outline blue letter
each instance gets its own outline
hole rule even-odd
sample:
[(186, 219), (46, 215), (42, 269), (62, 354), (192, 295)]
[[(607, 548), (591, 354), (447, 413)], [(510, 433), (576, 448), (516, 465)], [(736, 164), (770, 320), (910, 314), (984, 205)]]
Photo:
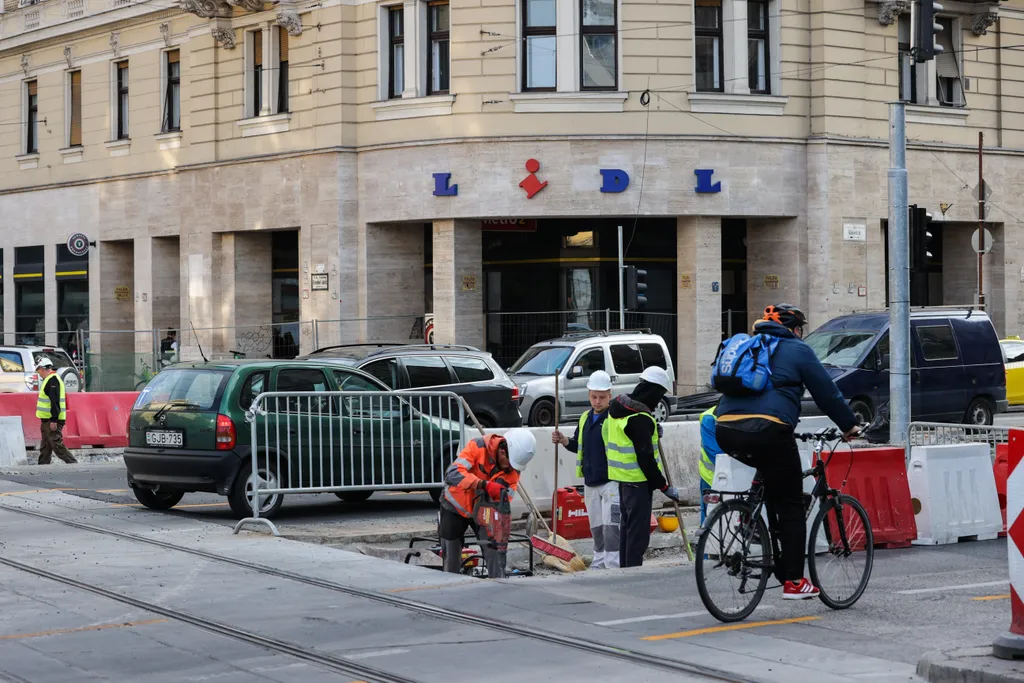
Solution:
[(435, 182), (435, 187), (433, 193), (434, 196), (457, 196), (458, 192), (458, 184), (449, 186), (449, 182), (451, 177), (451, 173), (434, 173), (432, 176)]
[(716, 193), (721, 192), (721, 182), (710, 183), (714, 170), (710, 169), (699, 169), (694, 171), (698, 180), (695, 189), (696, 193)]
[(630, 180), (628, 175), (625, 171), (618, 169), (600, 169), (603, 181), (600, 192), (605, 193), (619, 193), (624, 191), (628, 187)]

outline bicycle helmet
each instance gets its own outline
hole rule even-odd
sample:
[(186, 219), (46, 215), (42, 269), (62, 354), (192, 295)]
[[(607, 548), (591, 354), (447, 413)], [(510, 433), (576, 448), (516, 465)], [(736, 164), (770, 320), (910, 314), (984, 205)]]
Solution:
[(770, 305), (765, 308), (763, 320), (778, 323), (791, 330), (797, 328), (801, 328), (807, 326), (807, 319), (804, 313), (798, 307), (785, 303)]

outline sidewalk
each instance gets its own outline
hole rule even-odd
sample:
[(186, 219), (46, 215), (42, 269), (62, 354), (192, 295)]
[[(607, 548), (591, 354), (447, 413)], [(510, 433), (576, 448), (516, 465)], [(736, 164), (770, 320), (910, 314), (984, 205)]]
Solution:
[(1013, 661), (1000, 659), (993, 656), (991, 645), (980, 646), (926, 654), (917, 664), (917, 675), (930, 683), (1017, 683), (1024, 682), (1024, 661)]

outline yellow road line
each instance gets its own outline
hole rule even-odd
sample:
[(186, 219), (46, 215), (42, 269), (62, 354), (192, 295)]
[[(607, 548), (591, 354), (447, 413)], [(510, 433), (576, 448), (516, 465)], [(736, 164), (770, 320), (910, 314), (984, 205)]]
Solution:
[[(217, 503), (176, 505), (173, 509), (195, 508), (212, 507), (225, 507), (229, 505), (229, 503), (225, 502), (223, 503)], [(140, 508), (145, 507), (137, 503), (130, 503), (128, 504), (111, 504), (111, 507), (127, 507)]]
[(641, 640), (650, 641), (656, 641), (681, 638), (723, 632), (756, 628), (767, 626), (791, 624), (807, 622), (822, 619), (817, 616), (801, 617), (770, 621), (742, 623), (711, 627), (666, 634), (642, 637)]
[(989, 596), (975, 597), (971, 598), (971, 600), (976, 601), (987, 601), (1007, 599), (1011, 598), (1010, 594), (1001, 594), (999, 595), (993, 595)]
[(166, 623), (167, 619), (150, 620), (121, 623), (106, 624), (82, 627), (21, 634), (5, 635), (0, 636), (0, 640), (11, 640), (32, 638), (48, 636), (81, 632), (105, 630), (119, 628), (128, 628), (138, 626)]
[(8, 492), (0, 493), (0, 497), (7, 496), (13, 496), (47, 492), (58, 491), (56, 492), (77, 491), (86, 491), (89, 489), (67, 488), (54, 488), (52, 489), (42, 489), (23, 491)]
[(105, 490), (97, 490), (94, 492), (101, 493), (114, 493), (129, 492), (129, 490), (127, 489), (109, 489)]

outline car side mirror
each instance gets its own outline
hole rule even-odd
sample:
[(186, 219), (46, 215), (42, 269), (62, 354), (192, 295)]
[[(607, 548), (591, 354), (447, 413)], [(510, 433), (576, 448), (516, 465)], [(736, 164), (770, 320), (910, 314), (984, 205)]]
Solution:
[(583, 367), (578, 365), (572, 368), (571, 373), (571, 377), (575, 378), (582, 377), (583, 373)]
[(890, 369), (890, 354), (883, 354), (878, 365), (878, 371), (886, 371)]

